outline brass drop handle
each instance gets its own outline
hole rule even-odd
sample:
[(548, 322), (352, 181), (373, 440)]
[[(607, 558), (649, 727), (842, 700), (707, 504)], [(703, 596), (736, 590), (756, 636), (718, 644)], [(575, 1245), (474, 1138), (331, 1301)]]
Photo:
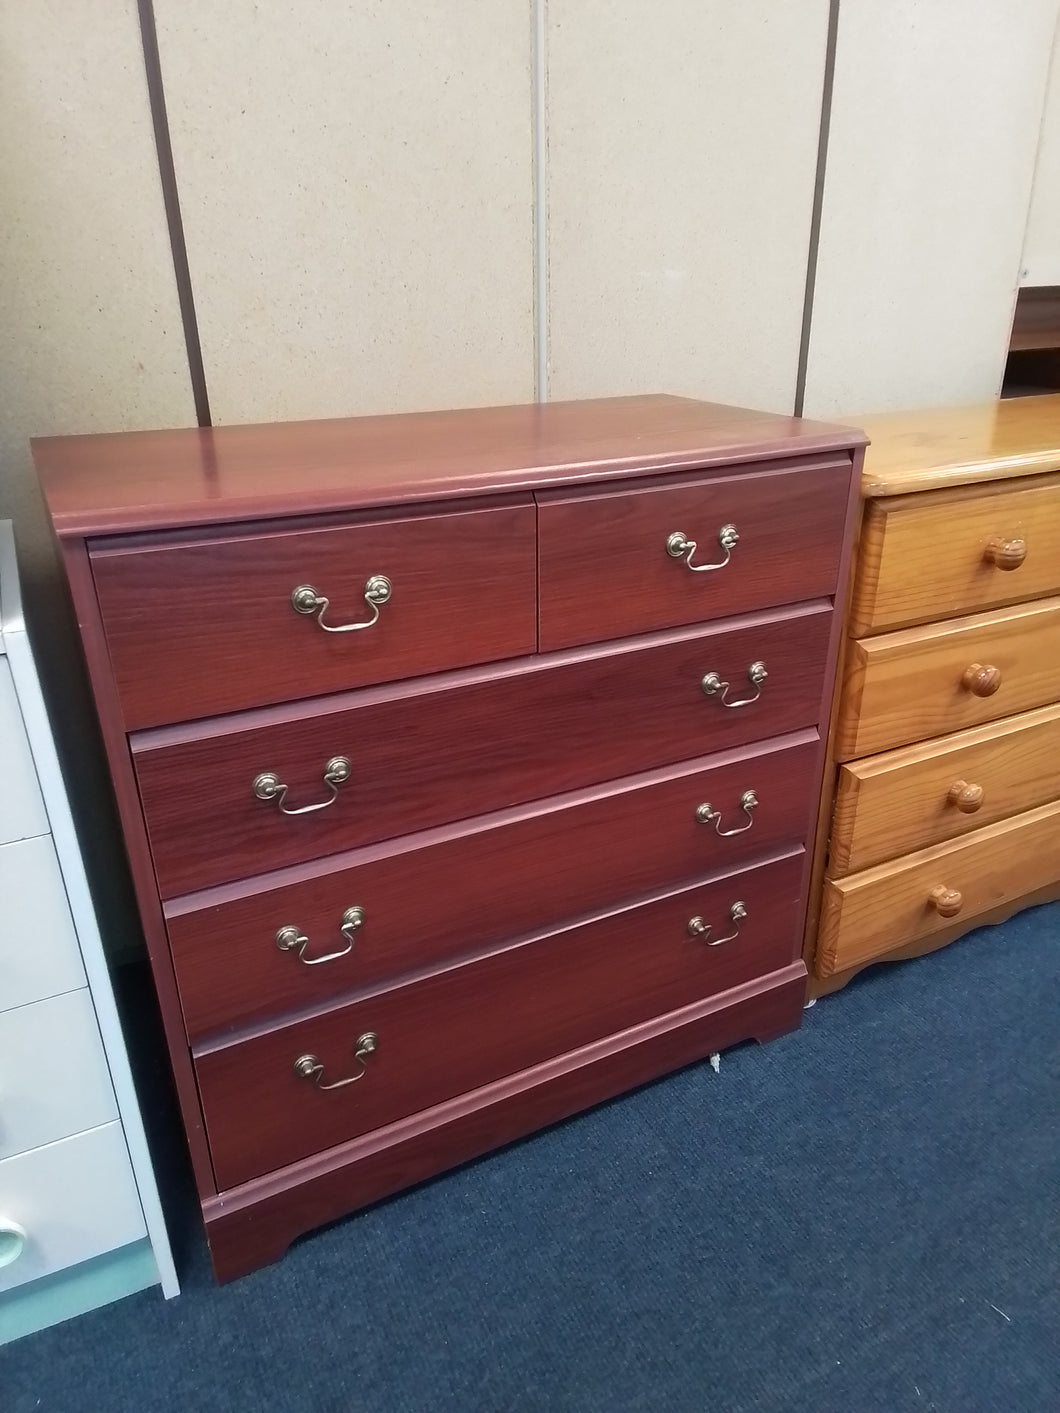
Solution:
[(753, 821), (752, 812), (758, 805), (759, 801), (755, 790), (747, 790), (740, 796), (740, 807), (746, 816), (746, 822), (738, 826), (727, 829), (721, 829), (722, 813), (709, 803), (700, 803), (695, 812), (696, 820), (702, 824), (714, 824), (715, 831), (720, 836), (725, 837), (744, 832), (752, 827)]
[(1025, 540), (1021, 538), (1006, 540), (996, 535), (987, 545), (983, 557), (987, 563), (1003, 571), (1011, 571), (1017, 569), (1024, 563), (1027, 552), (1027, 545)]
[(704, 943), (708, 946), (717, 946), (734, 940), (738, 937), (740, 924), (747, 916), (747, 906), (741, 901), (736, 901), (729, 908), (729, 918), (734, 925), (733, 932), (720, 937), (711, 938), (712, 925), (706, 923), (702, 916), (695, 916), (689, 919), (687, 926), (689, 936)]
[(285, 925), (276, 933), (275, 944), (283, 952), (297, 952), (299, 961), (311, 966), (339, 959), (349, 954), (354, 944), (354, 935), (365, 923), (365, 910), (359, 906), (347, 908), (343, 915), (340, 930), (346, 941), (346, 946), (340, 950), (329, 952), (317, 957), (309, 957), (305, 954), (309, 946), (309, 939), (297, 925)]
[(379, 1041), (377, 1033), (368, 1031), (362, 1034), (357, 1040), (354, 1052), (354, 1058), (361, 1066), (357, 1072), (342, 1079), (326, 1083), (322, 1083), (324, 1064), (314, 1054), (303, 1054), (294, 1061), (294, 1070), (297, 1076), (313, 1082), (321, 1091), (334, 1090), (357, 1082), (367, 1074), (367, 1060), (378, 1048)]
[(984, 699), (997, 692), (1002, 682), (1001, 670), (995, 666), (973, 663), (966, 668), (961, 678), (962, 686), (976, 696)]
[(253, 793), (257, 799), (266, 802), (276, 800), (281, 813), (291, 816), (301, 815), (323, 809), (334, 803), (338, 793), (338, 788), (350, 778), (352, 766), (348, 758), (340, 756), (329, 759), (325, 767), (323, 778), (331, 793), (326, 800), (292, 809), (287, 807), (284, 802), (289, 788), (274, 771), (262, 772), (255, 777), (252, 786)]
[(960, 912), (963, 905), (963, 897), (960, 891), (951, 889), (943, 885), (937, 885), (930, 894), (930, 901), (940, 916), (944, 918), (950, 918), (955, 916)]
[(371, 575), (366, 582), (363, 593), (364, 599), (372, 610), (372, 617), (365, 621), (339, 625), (329, 625), (322, 620), (331, 600), (309, 585), (300, 585), (291, 592), (291, 605), (297, 613), (308, 616), (315, 615), (318, 625), (325, 631), (335, 633), (345, 633), (369, 628), (377, 623), (380, 617), (380, 606), (386, 604), (392, 596), (393, 588), (391, 581), (384, 575)]
[(718, 543), (723, 552), (723, 558), (716, 562), (700, 564), (692, 564), (692, 558), (697, 548), (697, 541), (690, 539), (681, 531), (674, 531), (666, 538), (666, 551), (669, 556), (676, 559), (683, 559), (687, 568), (694, 572), (708, 572), (723, 568), (729, 563), (732, 551), (740, 539), (736, 526), (730, 523), (722, 526), (718, 534)]
[(749, 666), (747, 674), (748, 680), (756, 689), (753, 695), (732, 701), (727, 700), (730, 683), (722, 679), (719, 673), (712, 671), (706, 674), (701, 681), (701, 688), (704, 694), (711, 697), (721, 693), (721, 703), (724, 707), (731, 708), (741, 707), (757, 701), (761, 695), (761, 686), (769, 675), (763, 661), (756, 661)]
[(974, 813), (980, 809), (983, 803), (985, 793), (982, 786), (959, 780), (951, 785), (947, 794), (947, 801), (955, 806), (961, 812), (968, 814)]

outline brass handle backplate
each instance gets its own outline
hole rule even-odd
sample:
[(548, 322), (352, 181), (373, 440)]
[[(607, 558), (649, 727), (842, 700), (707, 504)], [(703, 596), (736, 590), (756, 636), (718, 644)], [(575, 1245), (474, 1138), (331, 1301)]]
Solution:
[(297, 613), (307, 616), (315, 615), (318, 624), (325, 632), (344, 633), (362, 630), (375, 625), (380, 619), (380, 606), (386, 604), (392, 596), (393, 588), (391, 581), (384, 575), (372, 575), (366, 582), (363, 593), (364, 599), (372, 610), (372, 617), (368, 620), (341, 625), (330, 625), (324, 622), (324, 615), (331, 601), (310, 585), (300, 585), (291, 592), (291, 605)]
[(729, 563), (732, 551), (740, 539), (736, 526), (730, 523), (722, 526), (718, 534), (718, 543), (723, 552), (723, 558), (717, 562), (702, 564), (692, 564), (692, 558), (697, 548), (697, 541), (687, 538), (682, 531), (673, 531), (666, 540), (666, 551), (669, 556), (676, 559), (683, 559), (686, 567), (694, 572), (708, 572), (723, 568)]
[(352, 768), (349, 759), (338, 755), (327, 762), (322, 778), (330, 791), (329, 799), (296, 808), (288, 808), (284, 802), (289, 788), (275, 772), (269, 771), (258, 774), (252, 784), (252, 791), (257, 799), (267, 802), (276, 800), (281, 813), (291, 816), (301, 815), (323, 809), (334, 803), (338, 793), (338, 788), (350, 778)]
[(340, 930), (347, 943), (344, 948), (315, 957), (306, 956), (309, 945), (309, 939), (298, 926), (293, 924), (282, 927), (276, 934), (275, 941), (278, 948), (285, 952), (297, 952), (299, 961), (310, 966), (339, 959), (349, 954), (354, 944), (354, 934), (363, 926), (365, 919), (365, 910), (359, 906), (347, 908), (343, 915)]
[(984, 800), (985, 792), (982, 786), (959, 780), (951, 785), (947, 794), (947, 801), (955, 806), (961, 812), (968, 814), (974, 813), (980, 809)]
[(740, 808), (746, 816), (746, 821), (740, 825), (729, 829), (721, 829), (722, 814), (709, 803), (700, 804), (695, 811), (697, 821), (702, 824), (714, 824), (715, 831), (720, 836), (725, 837), (744, 832), (752, 827), (753, 822), (752, 813), (758, 805), (759, 801), (755, 790), (747, 790), (740, 796)]
[(716, 671), (708, 672), (701, 680), (701, 687), (704, 694), (711, 697), (721, 693), (720, 701), (723, 706), (730, 708), (745, 706), (758, 700), (761, 695), (761, 687), (768, 675), (764, 661), (755, 661), (748, 667), (747, 678), (755, 689), (754, 695), (730, 701), (727, 696), (731, 684), (723, 679)]
[(931, 891), (930, 902), (941, 917), (946, 918), (954, 917), (960, 912), (963, 905), (963, 897), (960, 891), (951, 889), (943, 885), (938, 885)]
[(378, 1048), (379, 1041), (377, 1033), (369, 1031), (362, 1034), (357, 1040), (354, 1052), (354, 1059), (360, 1064), (360, 1070), (342, 1079), (327, 1083), (323, 1082), (324, 1065), (315, 1054), (303, 1054), (294, 1061), (294, 1070), (297, 1076), (308, 1080), (316, 1085), (321, 1091), (334, 1090), (355, 1083), (364, 1077), (367, 1072), (367, 1060)]
[(963, 686), (974, 695), (981, 698), (986, 698), (997, 692), (1002, 682), (1001, 670), (995, 666), (972, 663), (964, 671), (961, 681)]
[(984, 560), (1000, 570), (1011, 571), (1017, 569), (1024, 563), (1027, 553), (1027, 543), (1022, 537), (1006, 540), (996, 535), (988, 544), (984, 552)]
[(695, 916), (689, 919), (687, 926), (689, 936), (704, 943), (708, 946), (715, 946), (735, 940), (738, 936), (740, 924), (748, 915), (746, 905), (741, 901), (735, 901), (729, 909), (729, 917), (734, 926), (733, 931), (721, 937), (711, 938), (712, 925), (706, 923), (702, 916)]

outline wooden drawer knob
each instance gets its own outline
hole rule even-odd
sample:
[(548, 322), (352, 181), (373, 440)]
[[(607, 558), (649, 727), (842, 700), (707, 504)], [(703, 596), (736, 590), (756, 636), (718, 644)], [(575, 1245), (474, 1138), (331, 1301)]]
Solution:
[(967, 667), (962, 677), (962, 685), (968, 690), (978, 697), (984, 698), (993, 695), (999, 689), (1002, 679), (1001, 670), (995, 666), (973, 663)]
[(941, 917), (947, 918), (956, 916), (961, 910), (963, 903), (961, 891), (950, 889), (943, 885), (937, 885), (930, 894), (930, 901)]
[(956, 806), (961, 812), (970, 814), (979, 810), (983, 803), (985, 793), (983, 787), (960, 780), (950, 786), (947, 797), (948, 802)]
[(1006, 540), (995, 536), (988, 544), (984, 553), (984, 561), (1003, 571), (1011, 571), (1020, 567), (1026, 558), (1027, 548), (1026, 541), (1021, 538)]

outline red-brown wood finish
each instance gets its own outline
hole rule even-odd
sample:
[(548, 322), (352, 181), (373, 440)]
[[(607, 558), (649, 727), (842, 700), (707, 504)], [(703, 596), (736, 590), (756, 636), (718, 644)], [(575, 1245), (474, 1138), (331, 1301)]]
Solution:
[[(775, 860), (504, 949), (490, 956), (199, 1055), (196, 1068), (218, 1184), (223, 1190), (562, 1053), (788, 965), (796, 954), (802, 849)], [(326, 1091), (295, 1072), (295, 1061), (305, 1053), (319, 1058), (326, 1084), (360, 1073), (360, 1080)], [(361, 1063), (353, 1057), (359, 1038), (367, 1032), (378, 1036), (378, 1049)], [(698, 917), (710, 926), (716, 946), (689, 934), (689, 921)], [(746, 904), (746, 918), (734, 924), (729, 909), (737, 902)]]
[[(134, 760), (161, 894), (164, 898), (670, 763), (806, 726), (817, 719), (832, 608), (817, 603), (616, 646), (612, 651), (581, 652), (420, 680), (397, 690), (373, 688), (292, 708), (274, 708), (191, 727), (172, 728), (133, 737)], [(282, 815), (276, 802), (256, 799), (251, 786), (261, 772), (273, 772), (289, 785), (291, 809), (329, 798), (322, 776), (328, 760), (348, 757), (353, 774), (326, 809), (295, 817)], [(734, 700), (753, 696), (747, 670), (757, 659), (766, 662), (769, 674), (757, 701), (730, 709), (701, 689), (702, 676), (715, 670), (732, 684)]]
[(764, 1043), (799, 1027), (807, 977), (801, 961), (739, 988), (652, 1020), (494, 1083), (234, 1189), (202, 1203), (217, 1280), (230, 1281), (279, 1258), (299, 1235), (665, 1074), (750, 1038)]
[[(384, 983), (574, 917), (724, 868), (806, 837), (817, 733), (807, 732), (493, 815), (283, 871), (269, 878), (186, 896), (167, 906), (167, 922), (188, 1032), (195, 1039)], [(275, 945), (279, 929), (294, 925), (309, 939), (305, 960)], [(342, 918), (353, 905), (364, 909), (364, 921), (346, 954)], [(714, 822), (697, 822), (696, 809), (706, 802), (721, 812), (720, 828), (742, 832), (720, 835)], [(746, 790), (754, 789), (759, 803), (746, 815), (739, 802)]]
[[(154, 545), (93, 551), (92, 567), (120, 700), (128, 730), (193, 719), (532, 653), (537, 648), (535, 507), (526, 497), (522, 504), (297, 531), (284, 530), (180, 542), (166, 537)], [(391, 595), (372, 626), (348, 632), (325, 631), (316, 617), (295, 612), (291, 591), (305, 584), (330, 601), (323, 619), (329, 626), (371, 622), (372, 610), (365, 600), (366, 582), (378, 574), (391, 581)]]
[[(849, 479), (850, 455), (799, 467), (743, 469), (737, 474), (585, 492), (539, 494), (540, 646), (543, 652), (835, 594)], [(690, 568), (687, 554), (677, 559), (666, 551), (671, 534), (696, 542)], [(719, 543), (723, 529), (735, 526), (739, 541), (726, 552)]]
[(807, 420), (663, 395), (652, 395), (361, 418), (35, 439), (32, 450), (55, 528), (62, 538), (97, 535), (386, 506), (605, 480), (850, 449), (865, 443), (864, 433)]

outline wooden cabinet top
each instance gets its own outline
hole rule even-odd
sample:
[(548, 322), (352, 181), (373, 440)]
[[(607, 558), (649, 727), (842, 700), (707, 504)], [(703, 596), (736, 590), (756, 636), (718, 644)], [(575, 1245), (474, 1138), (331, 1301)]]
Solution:
[(869, 438), (862, 478), (862, 494), (867, 497), (897, 495), (1060, 470), (1060, 393), (1042, 396), (1008, 399), (974, 406), (884, 413), (851, 419)]
[(259, 519), (543, 488), (552, 485), (626, 478), (646, 474), (839, 451), (862, 445), (865, 437), (854, 429), (665, 395), (645, 396), (305, 422), (39, 438), (33, 442), (34, 457), (57, 534), (64, 538)]

